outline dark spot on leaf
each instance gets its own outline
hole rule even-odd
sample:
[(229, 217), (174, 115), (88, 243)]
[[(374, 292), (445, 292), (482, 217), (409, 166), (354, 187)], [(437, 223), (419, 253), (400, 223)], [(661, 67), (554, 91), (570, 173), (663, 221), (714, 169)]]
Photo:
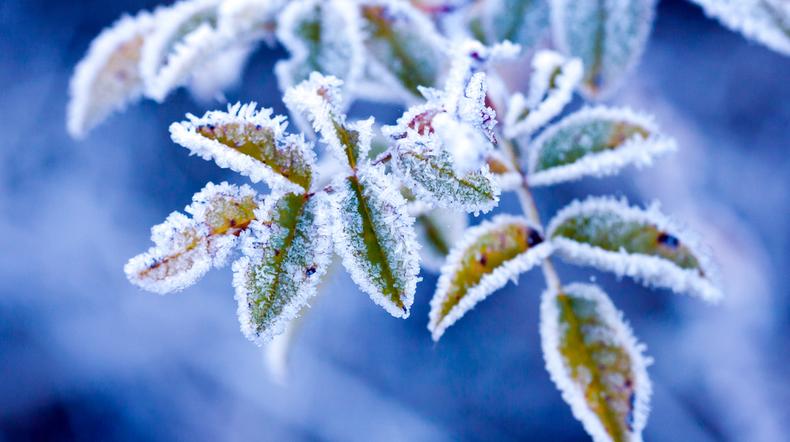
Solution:
[(308, 268), (307, 267), (306, 272), (307, 276), (311, 276), (312, 275), (316, 272), (316, 268), (313, 266), (312, 266)]
[(235, 219), (231, 219), (229, 222), (230, 227), (236, 227), (237, 223)]
[(659, 244), (664, 245), (672, 249), (676, 249), (679, 246), (680, 242), (677, 238), (665, 232), (661, 232), (658, 236), (657, 240)]
[(479, 261), (482, 266), (486, 266), (487, 262), (487, 256), (484, 254), (482, 254), (479, 259)]
[(543, 242), (543, 238), (540, 234), (540, 233), (535, 230), (531, 229), (529, 229), (529, 231), (527, 239), (527, 243), (529, 247), (533, 247)]
[(275, 249), (274, 252), (275, 256), (279, 256), (280, 252), (280, 250), (279, 249)]

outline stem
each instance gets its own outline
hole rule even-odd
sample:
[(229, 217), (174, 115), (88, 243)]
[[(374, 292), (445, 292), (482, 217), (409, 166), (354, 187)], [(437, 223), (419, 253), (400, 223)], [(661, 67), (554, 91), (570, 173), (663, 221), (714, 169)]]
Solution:
[[(540, 215), (528, 183), (527, 177), (518, 160), (519, 157), (513, 142), (504, 138), (500, 146), (510, 161), (511, 164), (521, 177), (521, 186), (515, 190), (524, 213), (529, 220), (545, 231)], [(547, 283), (548, 287), (559, 292), (561, 288), (561, 283), (557, 271), (549, 257), (542, 262), (542, 270)]]

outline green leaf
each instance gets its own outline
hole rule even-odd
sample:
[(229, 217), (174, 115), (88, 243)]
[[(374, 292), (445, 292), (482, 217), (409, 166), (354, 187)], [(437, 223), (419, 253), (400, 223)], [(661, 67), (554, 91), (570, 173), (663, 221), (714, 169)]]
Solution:
[(127, 278), (133, 283), (146, 290), (162, 294), (180, 290), (194, 283), (213, 266), (222, 266), (235, 245), (238, 236), (247, 229), (256, 216), (255, 211), (262, 203), (257, 194), (247, 186), (238, 187), (227, 183), (216, 185), (210, 183), (193, 197), (193, 203), (184, 210), (192, 215), (192, 219), (179, 212), (173, 212), (164, 223), (152, 228), (152, 240), (155, 245), (149, 251), (130, 260), (125, 267)]
[(705, 250), (694, 235), (685, 231), (659, 212), (657, 207), (652, 207), (647, 210), (629, 207), (627, 202), (608, 198), (591, 197), (583, 202), (576, 201), (559, 212), (549, 225), (548, 235), (560, 256), (571, 262), (594, 267), (632, 277), (647, 284), (671, 289), (679, 293), (688, 292), (709, 301), (716, 301), (722, 296), (715, 282), (715, 270)]
[(277, 33), (279, 41), (288, 49), (292, 56), (289, 60), (278, 62), (276, 68), (280, 89), (284, 90), (309, 78), (311, 72), (316, 71), (326, 75), (331, 75), (344, 80), (346, 87), (353, 86), (359, 78), (364, 64), (357, 21), (353, 14), (353, 9), (344, 4), (343, 0), (302, 0), (289, 3), (279, 19)]
[(373, 301), (384, 308), (395, 317), (408, 317), (418, 279), (419, 268), (418, 247), (415, 236), (414, 219), (408, 213), (405, 199), (401, 195), (396, 184), (380, 168), (375, 166), (362, 168), (358, 174), (339, 179), (332, 186), (335, 192), (333, 203), (336, 230), (334, 236), (337, 251), (342, 256), (344, 265), (357, 285), (370, 296)]
[(230, 169), (247, 176), (254, 182), (264, 180), (271, 187), (285, 186), (294, 191), (309, 190), (312, 182), (315, 155), (311, 147), (301, 136), (289, 135), (285, 133), (284, 117), (278, 116), (272, 117), (270, 109), (256, 110), (256, 103), (251, 103), (243, 106), (238, 103), (229, 107), (228, 112), (214, 111), (207, 112), (201, 119), (188, 114), (189, 121), (173, 123), (170, 127), (171, 136), (174, 142), (183, 146), (205, 159), (214, 161), (221, 167)]
[(488, 211), (496, 205), (499, 200), (499, 188), (487, 166), (479, 170), (474, 170), (463, 173), (456, 170), (451, 154), (445, 149), (432, 149), (428, 146), (422, 146), (411, 143), (399, 143), (396, 153), (394, 167), (403, 182), (423, 198), (434, 202), (441, 207), (462, 209), (468, 212)]
[(536, 45), (540, 39), (547, 36), (549, 28), (549, 5), (547, 0), (494, 0), (485, 2), (485, 18), (483, 19), (489, 40), (495, 42), (501, 42), (506, 40), (519, 44), (524, 48), (529, 49)]
[(283, 195), (270, 197), (260, 219), (252, 225), (250, 234), (246, 237), (243, 248), (244, 256), (234, 263), (233, 268), (241, 329), (249, 339), (259, 344), (266, 342), (284, 330), (286, 324), (295, 318), (316, 292), (316, 287), (329, 264), (331, 257), (331, 235), (323, 194), (288, 193)]
[(649, 410), (649, 401), (652, 389), (646, 370), (651, 361), (643, 355), (644, 346), (638, 343), (629, 328), (604, 292), (594, 285), (574, 284), (562, 288), (560, 292), (552, 288), (543, 293), (541, 305), (541, 334), (544, 356), (549, 373), (576, 417), (595, 441), (641, 441), (641, 433), (646, 423)]
[(652, 118), (637, 114), (627, 109), (617, 109), (601, 107), (581, 109), (545, 130), (532, 144), (529, 156), (529, 183), (534, 186), (549, 185), (578, 179), (587, 176), (601, 177), (615, 173), (626, 166), (632, 164), (640, 167), (652, 164), (654, 157), (676, 150), (675, 140), (661, 133)]
[(468, 225), (467, 216), (464, 212), (445, 209), (432, 209), (416, 216), (416, 223), (417, 237), (420, 244), (420, 255), (423, 268), (435, 273), (439, 272), (450, 250), (463, 236)]
[(652, 27), (656, 0), (632, 0), (615, 2), (606, 0), (552, 0), (552, 28), (555, 41), (560, 50), (572, 56), (582, 59), (585, 69), (582, 91), (590, 98), (601, 98), (611, 93), (623, 80), (640, 58)]
[(499, 215), (490, 221), (486, 221), (468, 230), (462, 239), (455, 244), (442, 270), (436, 291), (431, 301), (430, 319), (428, 327), (434, 341), (438, 341), (448, 327), (452, 325), (479, 302), (506, 284), (510, 280), (515, 280), (519, 274), (527, 271), (543, 261), (551, 252), (551, 245), (544, 243), (543, 234), (525, 218), (506, 215)]
[(365, 37), (364, 44), (371, 62), (380, 73), (390, 78), (405, 91), (415, 97), (420, 99), (419, 86), (432, 87), (437, 84), (446, 55), (443, 49), (442, 39), (429, 19), (406, 2), (383, 0), (367, 0), (360, 3), (360, 16), (362, 20), (362, 32)]

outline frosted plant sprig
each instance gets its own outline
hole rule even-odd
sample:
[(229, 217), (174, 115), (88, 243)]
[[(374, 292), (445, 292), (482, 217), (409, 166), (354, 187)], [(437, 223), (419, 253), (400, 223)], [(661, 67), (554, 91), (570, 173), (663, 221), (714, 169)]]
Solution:
[[(642, 209), (607, 196), (571, 202), (544, 227), (530, 188), (620, 173), (627, 165), (648, 166), (677, 147), (651, 117), (628, 109), (597, 105), (561, 115), (577, 90), (590, 99), (611, 93), (640, 55), (652, 22), (653, 0), (619, 2), (490, 0), (479, 2), (409, 2), (397, 0), (185, 0), (175, 5), (121, 20), (98, 38), (74, 75), (68, 125), (73, 135), (82, 135), (113, 111), (145, 94), (161, 98), (181, 84), (195, 88), (204, 73), (207, 92), (229, 83), (256, 42), (279, 40), (291, 55), (275, 67), (291, 120), (253, 103), (233, 105), (171, 124), (171, 139), (196, 155), (266, 186), (267, 191), (227, 184), (207, 184), (188, 207), (152, 229), (152, 247), (126, 264), (127, 279), (145, 290), (163, 294), (181, 290), (231, 259), (241, 332), (251, 341), (267, 347), (277, 374), (282, 376), (288, 337), (275, 341), (309, 308), (336, 255), (359, 289), (395, 318), (409, 318), (422, 268), (440, 273), (427, 324), (433, 341), (447, 336), (478, 305), (520, 275), (541, 267), (547, 287), (542, 296), (540, 333), (547, 369), (576, 417), (595, 441), (639, 441), (647, 421), (650, 395), (649, 358), (605, 293), (594, 285), (563, 284), (551, 260), (554, 254), (566, 262), (634, 278), (646, 285), (717, 301), (722, 295), (711, 254), (697, 236), (659, 212), (657, 205)], [(406, 108), (401, 117), (379, 127), (373, 118), (351, 119), (346, 113), (354, 99), (386, 101), (394, 99)], [(499, 73), (500, 60), (532, 72), (527, 91), (513, 91)], [(524, 213), (500, 213), (469, 227), (469, 213), (477, 217), (497, 207), (504, 192), (515, 192)], [(548, 12), (559, 52), (537, 49), (548, 34)]]

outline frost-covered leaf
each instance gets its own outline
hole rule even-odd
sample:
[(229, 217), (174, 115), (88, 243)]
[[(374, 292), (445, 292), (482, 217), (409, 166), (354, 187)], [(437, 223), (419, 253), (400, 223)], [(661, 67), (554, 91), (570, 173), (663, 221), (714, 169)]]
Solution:
[(506, 159), (500, 151), (492, 151), (488, 153), (485, 161), (488, 166), (489, 171), (493, 176), (497, 185), (502, 191), (509, 190), (513, 190), (522, 185), (523, 176), (512, 166), (510, 161)]
[(731, 29), (739, 31), (747, 37), (761, 43), (770, 48), (785, 55), (790, 55), (790, 3), (786, 0), (690, 0), (701, 6), (708, 16), (714, 17)]
[(322, 139), (328, 146), (331, 152), (337, 159), (346, 163), (349, 169), (355, 169), (360, 162), (368, 159), (373, 132), (373, 118), (352, 123), (346, 123), (346, 116), (342, 110), (342, 101), (341, 88), (344, 82), (332, 76), (324, 76), (317, 72), (313, 72), (308, 79), (285, 92), (284, 101), (292, 113), (302, 115), (313, 124), (314, 129), (321, 135)]
[(559, 291), (550, 288), (543, 294), (541, 304), (541, 334), (543, 351), (547, 369), (574, 414), (595, 442), (642, 441), (641, 434), (647, 420), (652, 389), (646, 368), (651, 363), (651, 359), (643, 355), (644, 346), (638, 342), (618, 311), (603, 291), (596, 286), (584, 284), (570, 284)]
[(139, 62), (144, 41), (153, 28), (154, 22), (152, 15), (147, 12), (142, 12), (134, 17), (124, 16), (94, 39), (87, 53), (77, 66), (71, 80), (67, 127), (70, 134), (74, 137), (81, 137), (115, 111), (123, 109), (127, 104), (140, 98), (143, 90), (142, 78), (139, 69)]
[(494, 208), (499, 200), (500, 190), (486, 164), (477, 171), (459, 173), (454, 166), (452, 157), (448, 151), (436, 148), (432, 143), (427, 144), (415, 143), (398, 143), (395, 155), (394, 167), (402, 181), (420, 197), (434, 203), (440, 207), (460, 209), (469, 212), (486, 212)]
[(544, 50), (537, 53), (532, 62), (533, 71), (530, 81), (530, 89), (527, 97), (519, 93), (514, 94), (509, 102), (507, 115), (505, 119), (505, 137), (514, 138), (531, 134), (560, 113), (567, 104), (571, 101), (573, 92), (582, 77), (582, 65), (579, 59), (567, 59), (560, 54), (553, 51)]
[(545, 130), (533, 141), (529, 154), (529, 183), (535, 186), (548, 185), (578, 179), (585, 176), (599, 177), (612, 174), (631, 164), (640, 167), (650, 165), (655, 157), (676, 150), (675, 140), (662, 134), (651, 117), (637, 114), (627, 109), (616, 109), (601, 107), (581, 109)]
[(250, 234), (244, 239), (243, 256), (233, 264), (234, 280), (241, 329), (247, 338), (260, 345), (281, 333), (288, 322), (294, 319), (315, 293), (317, 284), (331, 262), (331, 227), (325, 194), (288, 193), (267, 198), (267, 205), (256, 212), (257, 218), (250, 226)]
[(192, 72), (187, 88), (194, 99), (199, 102), (206, 103), (217, 101), (224, 102), (226, 100), (223, 92), (239, 84), (242, 78), (242, 73), (246, 67), (249, 60), (256, 47), (252, 44), (239, 44), (229, 46), (217, 52), (211, 57), (211, 61), (203, 64), (197, 69)]
[(228, 112), (216, 111), (207, 112), (201, 119), (188, 113), (189, 121), (173, 123), (170, 127), (171, 137), (174, 141), (207, 160), (214, 160), (219, 167), (228, 168), (248, 177), (254, 182), (264, 180), (272, 187), (286, 186), (294, 189), (309, 190), (312, 181), (315, 155), (310, 144), (301, 136), (285, 134), (285, 119), (281, 116), (272, 117), (271, 109), (256, 110), (256, 103), (238, 104), (228, 107)]
[(576, 201), (560, 211), (551, 222), (548, 229), (548, 235), (561, 257), (568, 261), (597, 268), (632, 277), (648, 285), (667, 288), (679, 293), (689, 293), (709, 301), (717, 301), (722, 295), (716, 283), (716, 271), (709, 257), (709, 253), (695, 236), (664, 216), (655, 205), (645, 210), (628, 206), (627, 202), (608, 198), (592, 197), (582, 202)]
[(436, 85), (446, 59), (445, 44), (430, 19), (407, 2), (399, 0), (361, 0), (359, 4), (359, 14), (365, 46), (371, 68), (375, 71), (377, 77), (388, 79), (391, 83), (413, 97), (419, 97), (418, 86), (431, 87)]
[(483, 9), (481, 23), (488, 41), (496, 42), (509, 41), (520, 45), (526, 48), (531, 48), (549, 33), (549, 0), (489, 0), (483, 2)]
[(263, 39), (268, 40), (270, 44), (274, 44), (273, 37), (276, 31), (278, 18), (284, 7), (288, 4), (289, 0), (224, 0), (219, 7), (218, 28), (224, 35), (237, 42), (242, 44)]
[(428, 328), (431, 332), (434, 341), (438, 341), (447, 328), (453, 324), (478, 303), (503, 286), (510, 280), (516, 281), (519, 274), (527, 271), (542, 262), (552, 251), (551, 245), (545, 242), (543, 236), (537, 227), (524, 218), (507, 215), (499, 215), (491, 220), (469, 229), (462, 240), (454, 245), (441, 272), (436, 291), (431, 301), (431, 308)]
[(156, 28), (145, 42), (141, 53), (140, 69), (145, 87), (145, 94), (155, 100), (162, 102), (169, 92), (187, 82), (191, 74), (227, 41), (217, 30), (218, 10), (221, 0), (183, 0), (158, 12), (156, 18)]
[(249, 186), (238, 187), (224, 182), (218, 185), (210, 183), (193, 197), (193, 203), (184, 210), (193, 216), (191, 218), (179, 212), (173, 212), (164, 223), (152, 228), (152, 240), (155, 245), (147, 252), (131, 259), (125, 266), (125, 273), (130, 281), (146, 290), (162, 294), (180, 290), (192, 284), (214, 266), (218, 267), (224, 265), (240, 234), (246, 230), (255, 217), (255, 210), (264, 203)]
[(326, 75), (331, 75), (344, 80), (344, 84), (347, 88), (354, 85), (361, 75), (364, 64), (356, 11), (351, 2), (344, 0), (298, 0), (290, 3), (279, 17), (277, 35), (279, 41), (292, 53), (289, 60), (279, 62), (275, 68), (281, 90), (285, 90), (294, 85), (308, 79), (311, 72), (316, 71)]
[(567, 54), (581, 59), (585, 69), (582, 86), (582, 90), (589, 98), (600, 98), (615, 90), (639, 59), (646, 44), (652, 25), (656, 0), (552, 0), (552, 28), (555, 42), (560, 49)]
[(415, 238), (414, 219), (407, 211), (407, 203), (400, 193), (398, 185), (385, 175), (381, 166), (370, 166), (361, 169), (357, 175), (337, 179), (332, 186), (336, 194), (332, 197), (335, 231), (333, 235), (338, 253), (342, 256), (344, 265), (357, 285), (371, 296), (372, 300), (396, 317), (407, 318), (418, 280), (419, 267), (418, 246)]
[(435, 209), (416, 215), (416, 228), (418, 241), (420, 245), (420, 255), (423, 268), (438, 274), (451, 248), (461, 240), (468, 225), (466, 214), (460, 211), (444, 209)]

